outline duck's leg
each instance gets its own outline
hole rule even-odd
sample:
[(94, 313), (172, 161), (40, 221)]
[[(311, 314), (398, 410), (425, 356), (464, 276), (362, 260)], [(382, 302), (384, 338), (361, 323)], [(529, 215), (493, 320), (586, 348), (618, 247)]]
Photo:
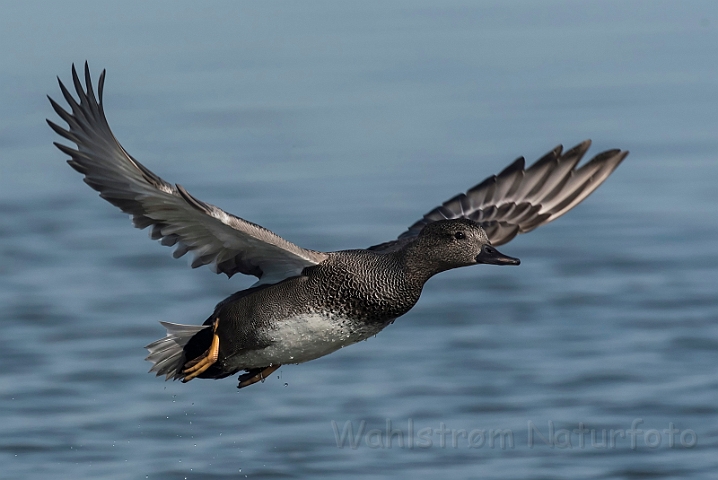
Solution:
[(219, 338), (216, 333), (219, 320), (218, 317), (213, 324), (213, 336), (212, 341), (208, 349), (200, 356), (186, 363), (182, 372), (185, 375), (181, 382), (185, 383), (196, 377), (205, 371), (217, 361), (219, 352)]
[(272, 365), (274, 366), (262, 367), (264, 368), (253, 369), (246, 373), (239, 376), (239, 381), (238, 388), (240, 389), (264, 380), (276, 370), (282, 366), (280, 365)]

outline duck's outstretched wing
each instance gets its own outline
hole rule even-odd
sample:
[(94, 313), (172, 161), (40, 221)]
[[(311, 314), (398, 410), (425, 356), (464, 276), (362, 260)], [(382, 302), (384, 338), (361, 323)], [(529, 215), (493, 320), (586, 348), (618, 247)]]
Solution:
[(89, 69), (86, 62), (84, 89), (73, 64), (72, 75), (78, 103), (58, 78), (61, 91), (71, 110), (67, 111), (50, 98), (54, 110), (70, 126), (67, 130), (48, 120), (50, 127), (61, 136), (76, 144), (76, 149), (57, 143), (56, 147), (73, 158), (67, 161), (73, 168), (85, 176), (84, 181), (106, 200), (130, 215), (136, 228), (151, 227), (151, 238), (158, 240), (164, 245), (177, 247), (173, 254), (176, 259), (191, 251), (194, 255), (192, 268), (210, 264), (217, 273), (224, 273), (230, 277), (236, 273), (258, 276), (260, 284), (274, 283), (291, 276), (299, 275), (305, 267), (316, 265), (326, 258), (327, 254), (301, 248), (260, 226), (244, 220), (195, 198), (179, 185), (169, 184), (153, 173), (128, 154), (113, 135), (104, 114), (102, 96), (105, 74), (104, 70), (99, 79), (97, 99), (93, 91)]
[(590, 146), (589, 139), (562, 154), (562, 146), (558, 146), (526, 169), (524, 157), (519, 158), (497, 175), (491, 176), (469, 190), (454, 197), (427, 213), (394, 241), (370, 247), (374, 251), (387, 252), (400, 248), (403, 243), (417, 236), (425, 225), (442, 219), (468, 218), (481, 224), (493, 245), (500, 245), (508, 242), (518, 234), (528, 232), (563, 215), (591, 194), (618, 166), (627, 155), (628, 151), (614, 150), (603, 151), (578, 169), (577, 165)]

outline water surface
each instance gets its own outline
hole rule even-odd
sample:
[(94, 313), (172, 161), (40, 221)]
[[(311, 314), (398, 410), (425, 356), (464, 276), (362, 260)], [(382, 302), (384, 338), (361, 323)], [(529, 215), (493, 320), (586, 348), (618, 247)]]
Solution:
[[(718, 9), (712, 2), (526, 2), (412, 2), (213, 4), (124, 2), (108, 7), (89, 2), (37, 3), (7, 5), (0, 26), (0, 75), (0, 244), (1, 390), (0, 458), (7, 478), (421, 478), (711, 478), (717, 469), (718, 359), (718, 193), (718, 95)], [(219, 300), (252, 282), (248, 279), (226, 279), (176, 260), (84, 185), (50, 144), (55, 139), (43, 119), (54, 116), (43, 95), (60, 96), (53, 76), (69, 80), (69, 65), (88, 59), (95, 75), (107, 67), (106, 110), (114, 131), (127, 150), (168, 181), (179, 182), (199, 198), (258, 223), (303, 246), (323, 250), (363, 247), (393, 238), (431, 207), (498, 171), (520, 154), (533, 161), (561, 141), (568, 147), (586, 138), (595, 139), (591, 154), (614, 146), (632, 151), (626, 162), (590, 199), (557, 222), (513, 241), (502, 250), (523, 260), (520, 268), (476, 267), (444, 273), (429, 282), (417, 307), (375, 338), (302, 366), (285, 366), (263, 384), (236, 392), (234, 379), (169, 384), (148, 374), (142, 346), (165, 334), (157, 322), (201, 323)], [(349, 421), (358, 444), (336, 444)], [(631, 446), (631, 424), (642, 431)]]

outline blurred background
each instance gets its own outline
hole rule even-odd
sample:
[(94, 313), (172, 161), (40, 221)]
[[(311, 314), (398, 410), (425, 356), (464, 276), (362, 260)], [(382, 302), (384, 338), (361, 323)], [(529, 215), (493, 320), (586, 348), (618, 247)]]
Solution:
[[(718, 4), (709, 1), (503, 2), (444, 1), (284, 2), (13, 2), (4, 4), (0, 27), (0, 405), (0, 462), (6, 478), (406, 478), (714, 478), (718, 440), (718, 188)], [(148, 374), (144, 346), (165, 334), (158, 321), (200, 324), (222, 298), (251, 284), (251, 279), (217, 277), (207, 269), (193, 270), (132, 226), (126, 216), (97, 197), (65, 163), (44, 118), (57, 120), (45, 96), (61, 99), (55, 76), (71, 83), (70, 66), (88, 60), (95, 78), (106, 68), (105, 109), (115, 134), (129, 152), (168, 181), (180, 183), (197, 197), (268, 228), (302, 246), (322, 250), (358, 248), (392, 239), (432, 207), (500, 170), (521, 154), (531, 162), (561, 142), (568, 148), (588, 137), (595, 140), (589, 156), (608, 148), (630, 149), (629, 158), (600, 189), (567, 216), (503, 247), (504, 253), (522, 258), (520, 268), (476, 267), (444, 273), (428, 282), (419, 305), (375, 338), (301, 366), (284, 366), (265, 383), (237, 392), (235, 379), (167, 383)], [(351, 424), (357, 448), (336, 440)], [(401, 430), (387, 447), (386, 426)], [(427, 440), (415, 445), (421, 428)]]

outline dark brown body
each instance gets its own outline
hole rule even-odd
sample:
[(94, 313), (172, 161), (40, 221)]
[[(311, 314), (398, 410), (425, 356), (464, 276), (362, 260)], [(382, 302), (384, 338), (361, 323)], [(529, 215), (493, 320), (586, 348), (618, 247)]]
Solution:
[[(367, 336), (374, 334), (411, 309), (419, 299), (426, 275), (419, 275), (405, 264), (403, 251), (384, 254), (364, 250), (334, 252), (323, 264), (305, 269), (300, 276), (289, 278), (277, 284), (254, 287), (234, 294), (218, 304), (213, 313), (203, 324), (210, 325), (219, 320), (216, 332), (220, 340), (219, 355), (216, 363), (198, 377), (203, 378), (223, 378), (245, 368), (236, 365), (230, 366), (227, 360), (252, 350), (262, 350), (272, 345), (274, 333), (289, 319), (312, 314), (329, 316), (335, 322), (344, 322), (349, 333), (367, 332)], [(194, 336), (185, 347), (185, 356), (188, 361), (199, 356), (207, 349), (212, 337), (212, 330), (206, 329)]]

